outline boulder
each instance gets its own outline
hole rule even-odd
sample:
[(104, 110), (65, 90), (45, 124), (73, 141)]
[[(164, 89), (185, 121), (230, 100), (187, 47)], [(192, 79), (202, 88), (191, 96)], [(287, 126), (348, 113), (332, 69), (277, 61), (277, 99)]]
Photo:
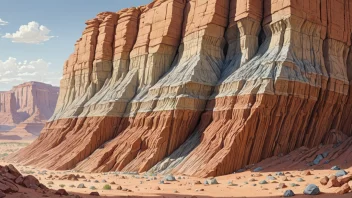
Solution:
[(291, 197), (295, 196), (294, 192), (291, 190), (287, 190), (285, 191), (283, 196), (286, 197)]
[(342, 185), (336, 192), (338, 194), (343, 194), (348, 193), (351, 189), (348, 183), (346, 183)]
[(316, 195), (320, 194), (320, 190), (319, 187), (314, 184), (309, 184), (305, 189), (303, 193), (306, 195)]
[(59, 189), (53, 194), (63, 196), (68, 196), (69, 195), (66, 191), (65, 189)]
[(40, 183), (38, 179), (31, 175), (27, 175), (29, 176), (25, 176), (22, 183), (23, 183), (23, 186), (27, 188), (37, 189), (39, 187)]
[(329, 178), (327, 176), (323, 176), (325, 177), (321, 178), (320, 183), (323, 185), (327, 185), (328, 181), (329, 183)]

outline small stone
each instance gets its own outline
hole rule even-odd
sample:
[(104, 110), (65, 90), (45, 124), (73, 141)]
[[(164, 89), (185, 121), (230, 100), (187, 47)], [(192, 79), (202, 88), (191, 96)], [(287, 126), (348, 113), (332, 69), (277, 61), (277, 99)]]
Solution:
[(55, 195), (66, 196), (68, 196), (68, 194), (65, 189), (58, 189), (55, 193)]
[(336, 176), (334, 175), (333, 175), (329, 177), (329, 182), (328, 180), (327, 186), (328, 188), (335, 187), (340, 187), (341, 185), (338, 181)]
[(122, 190), (122, 188), (119, 184), (116, 189), (118, 190)]
[(82, 183), (78, 185), (77, 188), (86, 188), (84, 184)]
[(304, 182), (304, 179), (302, 178), (297, 178), (296, 181), (299, 182)]
[(174, 190), (174, 193), (178, 193), (178, 191), (176, 190)]
[(347, 175), (340, 177), (338, 177), (338, 181), (341, 185), (347, 183), (351, 180), (352, 180), (352, 174), (347, 174)]
[(346, 183), (340, 187), (336, 192), (338, 194), (343, 194), (348, 193), (351, 189), (348, 183)]
[(314, 184), (309, 184), (305, 189), (303, 193), (306, 195), (316, 195), (320, 194), (320, 190), (319, 187)]
[(312, 175), (310, 171), (308, 170), (306, 170), (301, 173), (301, 174), (305, 176), (307, 176)]
[(283, 176), (286, 175), (282, 172), (276, 172), (275, 175), (278, 176)]
[(327, 184), (329, 180), (330, 179), (326, 176), (324, 177), (320, 180), (321, 185), (322, 184), (323, 185), (327, 185)]
[(300, 186), (298, 184), (292, 183), (291, 182), (290, 186), (293, 187)]
[(212, 185), (219, 184), (217, 180), (215, 179), (217, 178), (212, 178), (209, 180), (209, 184)]
[(194, 182), (193, 180), (193, 185), (197, 185), (201, 184), (201, 182), (197, 180), (195, 180)]
[(334, 166), (330, 169), (333, 170), (340, 170), (340, 167), (338, 166)]
[(159, 183), (160, 184), (164, 184), (165, 183), (164, 180), (160, 180)]
[(286, 190), (283, 196), (286, 197), (291, 197), (295, 196), (294, 192), (291, 190)]
[(270, 181), (275, 180), (277, 179), (273, 176), (267, 176), (267, 180), (272, 180)]
[(280, 183), (277, 187), (277, 189), (282, 189), (287, 187), (285, 183)]
[(176, 178), (172, 175), (168, 175), (164, 177), (164, 180), (167, 181), (176, 181)]
[(263, 170), (263, 168), (262, 167), (258, 167), (254, 169), (253, 172), (259, 172)]
[(88, 195), (95, 196), (99, 196), (101, 195), (97, 192), (92, 192)]
[(284, 176), (280, 179), (283, 181), (289, 181), (287, 177), (288, 176)]
[(258, 183), (260, 184), (265, 184), (269, 183), (265, 180), (263, 180)]
[(154, 189), (155, 190), (161, 190), (159, 186), (155, 186)]
[(338, 170), (335, 175), (337, 177), (341, 177), (347, 175), (347, 172), (344, 170)]

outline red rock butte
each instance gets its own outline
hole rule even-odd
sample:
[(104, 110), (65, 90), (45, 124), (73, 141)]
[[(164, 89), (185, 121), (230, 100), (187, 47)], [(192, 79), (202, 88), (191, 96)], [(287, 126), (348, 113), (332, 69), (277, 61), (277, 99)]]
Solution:
[(36, 138), (44, 127), (46, 121), (53, 115), (59, 94), (59, 87), (55, 87), (48, 84), (37, 82), (27, 82), (14, 87), (9, 91), (4, 91), (0, 92), (0, 139), (29, 139)]
[(348, 0), (156, 0), (148, 5), (114, 12), (99, 13), (96, 18), (87, 21), (81, 38), (76, 42), (74, 52), (65, 63), (58, 102), (55, 112), (38, 139), (23, 151), (11, 157), (11, 161), (56, 170), (73, 169), (90, 172), (129, 171), (183, 174), (202, 177), (224, 175), (272, 156), (287, 153), (303, 146), (310, 147), (331, 143), (352, 135), (352, 56), (351, 45), (352, 23), (352, 1)]

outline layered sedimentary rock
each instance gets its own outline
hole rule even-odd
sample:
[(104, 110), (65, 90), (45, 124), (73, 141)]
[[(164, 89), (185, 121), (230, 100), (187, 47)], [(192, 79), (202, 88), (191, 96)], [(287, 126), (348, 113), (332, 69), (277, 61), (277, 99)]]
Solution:
[(56, 104), (59, 92), (59, 88), (47, 84), (36, 82), (29, 82), (13, 87), (12, 90), (0, 93), (0, 132), (2, 132), (2, 138), (13, 136), (18, 136), (18, 138), (30, 138), (37, 137), (44, 126), (44, 124), (53, 114)]
[(75, 169), (83, 171), (149, 171), (165, 173), (171, 172), (197, 176), (212, 176), (226, 174), (269, 157), (289, 152), (302, 146), (313, 147), (323, 143), (334, 143), (341, 140), (340, 136), (352, 136), (351, 125), (351, 86), (352, 74), (351, 63), (352, 3), (348, 0), (309, 0), (157, 0), (145, 6), (98, 14), (96, 18), (88, 21), (82, 37), (76, 44), (76, 49), (64, 66), (64, 72), (59, 100), (55, 113), (38, 140), (29, 146), (27, 150), (12, 157), (13, 161), (54, 169)]

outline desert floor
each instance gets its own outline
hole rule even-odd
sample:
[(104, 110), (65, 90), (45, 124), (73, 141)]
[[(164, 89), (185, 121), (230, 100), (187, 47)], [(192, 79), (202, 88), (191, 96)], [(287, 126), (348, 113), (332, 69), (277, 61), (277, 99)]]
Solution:
[[(88, 195), (92, 192), (98, 192), (101, 197), (149, 197), (192, 198), (221, 197), (225, 198), (230, 197), (281, 197), (286, 190), (290, 189), (297, 195), (294, 197), (352, 197), (352, 193), (341, 195), (334, 194), (338, 188), (328, 188), (320, 184), (320, 179), (331, 174), (335, 174), (336, 171), (328, 169), (314, 170), (303, 167), (299, 170), (288, 170), (282, 165), (270, 170), (257, 173), (248, 171), (215, 178), (219, 184), (209, 185), (204, 185), (205, 178), (195, 178), (175, 175), (176, 181), (168, 182), (162, 184), (158, 183), (165, 178), (161, 175), (153, 176), (146, 174), (133, 175), (114, 172), (95, 174), (97, 173), (84, 173), (72, 171), (54, 171), (35, 168), (18, 164), (14, 164), (17, 169), (24, 175), (30, 174), (35, 176), (45, 185), (50, 188), (55, 190), (63, 188), (70, 194), (78, 195), (81, 197), (94, 197)], [(30, 142), (16, 141), (0, 141), (0, 156), (8, 155), (26, 146)], [(21, 188), (19, 193), (6, 196), (26, 198), (43, 197), (47, 196), (30, 189)], [(302, 195), (307, 184), (316, 184), (320, 189), (322, 193), (318, 196), (308, 196)], [(61, 178), (71, 174), (83, 176), (86, 178), (79, 178), (77, 182)], [(305, 170), (309, 170), (312, 175), (305, 175), (301, 173)], [(282, 171), (286, 176), (276, 176), (277, 171)], [(285, 188), (277, 188), (281, 182), (288, 186)], [(111, 186), (111, 190), (104, 190), (103, 187), (107, 184)], [(274, 176), (276, 180), (268, 180), (268, 175)], [(261, 180), (266, 180), (269, 184), (259, 184)], [(84, 184), (86, 188), (76, 188), (80, 184)], [(7, 165), (2, 159), (0, 165)], [(298, 184), (298, 186), (292, 187), (292, 183)], [(120, 185), (123, 190), (116, 190)], [(344, 170), (351, 172), (351, 168)], [(202, 184), (195, 184), (197, 180)], [(299, 182), (299, 177), (304, 180)], [(51, 195), (48, 197), (60, 197)], [(231, 187), (229, 183), (233, 184)]]

